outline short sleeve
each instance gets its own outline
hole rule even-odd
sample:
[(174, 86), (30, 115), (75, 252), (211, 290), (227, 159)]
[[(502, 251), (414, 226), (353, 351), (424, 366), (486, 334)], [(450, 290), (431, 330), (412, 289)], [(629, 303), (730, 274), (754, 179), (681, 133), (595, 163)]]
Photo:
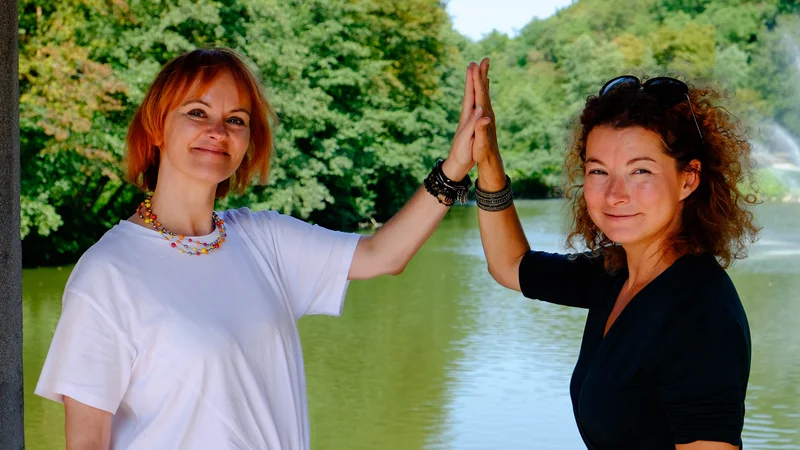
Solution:
[(61, 315), (35, 391), (37, 395), (63, 403), (63, 397), (68, 396), (82, 403), (114, 414), (127, 390), (135, 356), (134, 347), (111, 311), (90, 297), (68, 289), (64, 294)]
[(589, 308), (597, 297), (597, 293), (603, 291), (613, 282), (613, 278), (604, 269), (602, 257), (590, 257), (586, 254), (568, 255), (538, 251), (530, 251), (524, 255), (519, 267), (519, 281), (522, 294), (526, 297), (566, 306)]
[(267, 214), (267, 223), (275, 249), (281, 281), (289, 295), (296, 318), (312, 314), (341, 315), (344, 299), (349, 282), (347, 278), (357, 244), (361, 235), (336, 231), (309, 224), (298, 219), (272, 211), (263, 211), (255, 214)]
[(698, 299), (694, 302), (701, 304), (679, 312), (679, 317), (670, 324), (662, 346), (663, 350), (655, 371), (659, 391), (675, 444), (684, 444), (700, 440), (722, 442), (740, 446), (745, 412), (745, 397), (750, 367), (750, 337), (746, 322), (742, 323), (715, 299)]

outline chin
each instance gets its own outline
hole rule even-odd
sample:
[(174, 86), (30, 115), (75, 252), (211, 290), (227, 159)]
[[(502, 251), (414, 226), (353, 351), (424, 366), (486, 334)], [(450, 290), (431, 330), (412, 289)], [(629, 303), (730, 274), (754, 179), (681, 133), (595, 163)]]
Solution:
[(193, 179), (204, 184), (215, 185), (231, 177), (235, 172), (235, 167), (232, 171), (229, 167), (211, 167), (204, 165), (193, 167), (188, 173)]
[(626, 228), (604, 226), (606, 227), (599, 227), (600, 229), (607, 238), (616, 243), (623, 245), (640, 241), (644, 237), (641, 231), (642, 230)]

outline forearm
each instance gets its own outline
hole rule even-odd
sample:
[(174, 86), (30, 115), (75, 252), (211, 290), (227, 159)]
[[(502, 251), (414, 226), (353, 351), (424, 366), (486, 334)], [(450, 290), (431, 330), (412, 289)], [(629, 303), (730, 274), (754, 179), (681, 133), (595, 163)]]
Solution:
[[(490, 273), (499, 284), (514, 290), (520, 291), (518, 273), (519, 263), (526, 252), (530, 249), (514, 205), (502, 211), (491, 212), (480, 209), (478, 215), (481, 238)], [(494, 154), (478, 165), (478, 182), (481, 189), (490, 192), (498, 192), (506, 186), (506, 178), (502, 161), (499, 155)]]
[(738, 446), (727, 443), (722, 442), (702, 441), (696, 441), (689, 444), (676, 444), (676, 450), (739, 450)]
[(68, 438), (66, 441), (66, 450), (109, 450), (109, 444), (101, 441), (95, 440), (77, 440)]
[[(352, 279), (361, 279), (388, 274), (396, 275), (402, 272), (415, 254), (430, 237), (449, 209), (450, 208), (442, 204), (422, 186), (402, 208), (373, 235), (363, 239), (359, 244), (364, 246), (366, 251), (357, 252), (357, 257), (352, 264), (359, 266), (351, 270)], [(462, 167), (448, 159), (444, 162), (442, 169), (445, 175), (452, 180), (459, 181), (466, 176), (469, 168)], [(368, 256), (361, 259), (361, 255)]]

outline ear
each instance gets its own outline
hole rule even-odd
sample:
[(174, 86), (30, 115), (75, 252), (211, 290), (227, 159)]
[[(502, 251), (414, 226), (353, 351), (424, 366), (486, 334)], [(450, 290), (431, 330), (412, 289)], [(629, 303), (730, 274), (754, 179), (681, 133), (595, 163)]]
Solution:
[(152, 145), (160, 149), (164, 143), (164, 128), (166, 124), (164, 121), (161, 126), (161, 130), (156, 130), (152, 133), (148, 133), (149, 138), (152, 143)]
[(690, 162), (682, 173), (682, 180), (680, 200), (684, 200), (696, 190), (700, 183), (701, 169), (701, 162), (695, 159)]

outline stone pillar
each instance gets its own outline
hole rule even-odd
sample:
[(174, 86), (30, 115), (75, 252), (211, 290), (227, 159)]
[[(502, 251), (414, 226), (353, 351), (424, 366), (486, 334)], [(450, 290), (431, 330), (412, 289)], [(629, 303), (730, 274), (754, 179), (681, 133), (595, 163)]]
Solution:
[(0, 46), (0, 450), (24, 450), (23, 409), (22, 330), (22, 285), (20, 227), (20, 160), (19, 115), (18, 44), (18, 0), (0, 0)]

